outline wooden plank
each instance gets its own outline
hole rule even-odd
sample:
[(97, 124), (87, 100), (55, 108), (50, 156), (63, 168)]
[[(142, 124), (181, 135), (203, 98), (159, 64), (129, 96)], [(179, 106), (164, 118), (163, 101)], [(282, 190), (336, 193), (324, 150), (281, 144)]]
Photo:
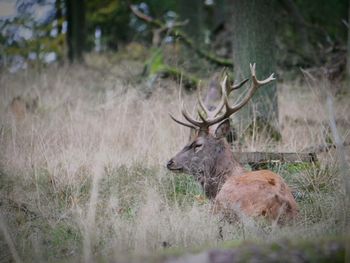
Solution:
[(286, 163), (302, 163), (304, 162), (309, 163), (313, 163), (317, 162), (317, 158), (316, 153), (312, 152), (306, 153), (284, 152), (234, 152), (234, 157), (235, 155), (236, 160), (242, 164), (254, 164), (271, 163), (275, 162)]

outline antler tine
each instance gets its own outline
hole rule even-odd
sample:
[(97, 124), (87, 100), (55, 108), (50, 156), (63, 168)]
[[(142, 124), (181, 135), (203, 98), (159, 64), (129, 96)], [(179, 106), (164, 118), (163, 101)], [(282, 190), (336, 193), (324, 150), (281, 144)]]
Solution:
[(272, 73), (269, 77), (264, 80), (259, 81), (258, 79), (257, 81), (256, 74), (256, 63), (254, 63), (252, 64), (254, 65), (250, 64), (251, 73), (253, 81), (253, 83), (257, 86), (262, 86), (269, 83), (270, 82), (276, 79), (274, 76), (274, 73)]
[(172, 115), (170, 112), (169, 114), (171, 118), (172, 119), (177, 123), (184, 126), (194, 129), (197, 129), (195, 126), (188, 124), (178, 120), (173, 116)]
[(222, 94), (221, 99), (218, 106), (212, 111), (211, 110), (208, 116), (209, 117), (212, 119), (216, 117), (221, 111), (223, 108), (225, 104), (225, 96), (227, 88), (226, 86), (227, 80), (227, 75), (226, 75), (220, 85), (221, 85), (221, 90)]
[(229, 95), (233, 90), (236, 90), (242, 87), (249, 79), (249, 78), (246, 79), (237, 84), (235, 84), (231, 87), (229, 87), (228, 92)]
[(207, 121), (205, 117), (203, 116), (201, 111), (199, 109), (198, 112), (197, 112), (200, 118), (203, 122), (203, 123), (207, 123)]
[[(228, 101), (228, 95), (234, 90), (241, 88), (249, 79), (250, 78), (248, 78), (244, 80), (239, 83), (232, 86), (229, 85), (227, 79), (227, 74), (221, 84), (222, 94), (226, 93), (227, 99)], [(216, 109), (210, 113), (210, 116), (213, 118), (217, 116), (225, 105), (225, 96), (222, 96), (222, 98), (220, 102), (218, 107), (216, 107)]]
[(201, 119), (203, 117), (202, 121), (203, 120), (205, 121), (201, 122), (200, 122), (196, 120), (192, 117), (191, 116), (187, 111), (184, 105), (184, 103), (182, 103), (181, 111), (186, 120), (190, 123), (199, 128), (203, 128), (208, 127), (207, 123), (204, 118), (200, 113), (200, 115)]
[(199, 115), (203, 121), (203, 123), (195, 120), (195, 119), (191, 117), (189, 113), (187, 111), (182, 100), (182, 89), (180, 85), (179, 94), (179, 99), (181, 103), (181, 111), (183, 115), (188, 122), (190, 122), (190, 124), (180, 121), (173, 116), (169, 112), (170, 117), (177, 123), (184, 126), (195, 129), (200, 129), (208, 126), (203, 116), (200, 113)]
[(209, 126), (222, 121), (226, 119), (231, 115), (241, 109), (251, 98), (254, 94), (258, 88), (274, 80), (275, 80), (274, 75), (275, 74), (271, 74), (267, 79), (261, 81), (256, 78), (256, 74), (255, 70), (256, 64), (254, 63), (255, 64), (250, 64), (251, 73), (252, 77), (252, 83), (250, 88), (246, 96), (237, 104), (232, 107), (229, 106), (228, 99), (228, 95), (225, 89), (223, 88), (222, 87), (225, 109), (225, 113), (220, 116), (216, 118), (209, 121), (208, 122)]
[[(230, 117), (234, 113), (241, 109), (251, 98), (254, 94), (258, 88), (269, 83), (275, 79), (274, 74), (272, 74), (264, 80), (259, 80), (256, 78), (256, 74), (255, 70), (256, 64), (250, 64), (250, 68), (252, 77), (252, 83), (245, 97), (237, 104), (232, 107), (230, 107), (228, 100), (228, 95), (232, 90), (226, 88), (227, 77), (226, 75), (224, 79), (221, 84), (222, 93), (221, 100), (219, 104), (214, 111), (210, 111), (205, 107), (200, 95), (200, 93), (198, 97), (200, 105), (207, 115), (207, 119), (203, 116), (201, 111), (198, 109), (198, 114), (201, 120), (201, 122), (194, 119), (186, 110), (183, 101), (182, 104), (181, 111), (184, 117), (190, 124), (187, 124), (177, 120), (171, 115), (170, 115), (173, 120), (180, 124), (191, 128), (198, 129), (198, 128), (202, 130), (207, 129), (212, 125), (220, 122)], [(246, 79), (240, 83), (233, 86), (238, 88), (244, 85), (247, 81)], [(225, 105), (225, 111), (221, 116), (217, 116), (221, 111)]]
[(261, 81), (256, 78), (256, 63), (252, 64), (250, 64), (251, 73), (252, 77), (252, 84), (245, 98), (235, 106), (229, 108), (230, 113), (232, 114), (235, 112), (236, 112), (242, 108), (251, 98), (254, 94), (258, 88), (266, 84), (267, 84), (273, 80), (275, 80), (274, 75), (274, 73), (272, 73), (269, 77), (264, 80), (261, 80)]
[(199, 104), (201, 108), (205, 113), (207, 117), (210, 115), (210, 112), (204, 104), (201, 94), (201, 83), (199, 83), (198, 86), (198, 91), (197, 95)]

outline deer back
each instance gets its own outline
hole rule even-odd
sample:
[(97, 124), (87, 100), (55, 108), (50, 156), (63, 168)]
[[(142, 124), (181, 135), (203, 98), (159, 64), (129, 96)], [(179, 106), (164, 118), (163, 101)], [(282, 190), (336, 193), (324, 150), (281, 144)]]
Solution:
[(221, 211), (229, 218), (235, 217), (241, 213), (248, 216), (255, 217), (264, 217), (271, 221), (275, 221), (281, 223), (294, 218), (298, 212), (297, 205), (289, 188), (282, 178), (279, 175), (267, 170), (259, 170), (261, 171), (248, 172), (238, 176), (233, 176), (228, 178), (215, 198), (215, 202), (214, 209), (216, 212)]

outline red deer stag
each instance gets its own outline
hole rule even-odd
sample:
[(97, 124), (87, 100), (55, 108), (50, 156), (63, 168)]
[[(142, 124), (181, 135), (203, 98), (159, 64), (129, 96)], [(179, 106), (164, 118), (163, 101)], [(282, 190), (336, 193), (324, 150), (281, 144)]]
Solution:
[[(167, 168), (172, 171), (177, 171), (187, 173), (193, 175), (198, 182), (202, 185), (205, 193), (209, 199), (214, 199), (214, 211), (221, 212), (230, 217), (235, 216), (241, 213), (247, 216), (254, 217), (264, 217), (271, 221), (281, 223), (288, 219), (294, 218), (297, 214), (297, 206), (289, 188), (282, 178), (278, 175), (268, 170), (263, 170), (251, 172), (247, 172), (235, 159), (230, 147), (225, 138), (226, 134), (229, 130), (229, 123), (228, 118), (247, 104), (258, 88), (275, 80), (274, 73), (266, 79), (261, 81), (256, 78), (255, 68), (255, 64), (250, 66), (252, 78), (252, 84), (246, 96), (238, 103), (232, 107), (228, 104), (228, 95), (231, 91), (243, 85), (245, 81), (233, 87), (227, 87), (226, 76), (221, 84), (222, 94), (221, 101), (214, 111), (210, 111), (205, 107), (199, 91), (199, 104), (203, 111), (198, 110), (199, 120), (191, 117), (182, 103), (182, 114), (189, 123), (180, 121), (170, 115), (173, 120), (182, 125), (196, 130), (196, 135), (181, 151), (168, 161)], [(205, 117), (202, 111), (206, 114)]]

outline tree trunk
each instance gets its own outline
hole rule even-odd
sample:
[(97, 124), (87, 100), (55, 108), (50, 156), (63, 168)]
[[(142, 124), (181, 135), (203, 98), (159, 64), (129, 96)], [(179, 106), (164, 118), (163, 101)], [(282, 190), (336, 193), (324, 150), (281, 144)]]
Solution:
[[(276, 72), (275, 45), (275, 27), (273, 18), (274, 14), (274, 1), (264, 0), (232, 0), (232, 7), (233, 46), (233, 52), (234, 70), (236, 81), (241, 80), (251, 76), (250, 72), (249, 63), (256, 63), (257, 79), (266, 79), (271, 73)], [(254, 108), (254, 113), (258, 120), (263, 124), (267, 124), (271, 127), (278, 128), (278, 109), (276, 85), (276, 80), (258, 90), (252, 100), (254, 107), (248, 107), (239, 114), (240, 123), (246, 127), (251, 123), (252, 119), (253, 108)]]
[(83, 51), (85, 47), (85, 0), (65, 0), (66, 5), (67, 27), (67, 33), (68, 53), (68, 57), (71, 62), (82, 62), (83, 58)]
[(57, 27), (58, 35), (62, 34), (62, 16), (63, 18), (62, 12), (62, 8), (61, 3), (62, 5), (61, 1), (62, 2), (61, 0), (56, 0), (55, 3), (56, 13)]
[(280, 0), (281, 3), (290, 15), (294, 17), (295, 23), (295, 29), (298, 34), (297, 35), (299, 39), (300, 44), (302, 48), (303, 54), (305, 56), (313, 56), (313, 52), (309, 41), (309, 38), (307, 30), (307, 24), (304, 18), (294, 0)]
[(348, 16), (347, 25), (348, 29), (347, 50), (347, 63), (346, 74), (348, 85), (350, 84), (350, 0), (348, 2)]
[(178, 0), (178, 12), (181, 20), (189, 20), (188, 24), (183, 28), (184, 32), (194, 41), (201, 45), (204, 41), (205, 37), (204, 27), (203, 14), (204, 10), (203, 9), (203, 0), (194, 0), (190, 1), (184, 0)]

